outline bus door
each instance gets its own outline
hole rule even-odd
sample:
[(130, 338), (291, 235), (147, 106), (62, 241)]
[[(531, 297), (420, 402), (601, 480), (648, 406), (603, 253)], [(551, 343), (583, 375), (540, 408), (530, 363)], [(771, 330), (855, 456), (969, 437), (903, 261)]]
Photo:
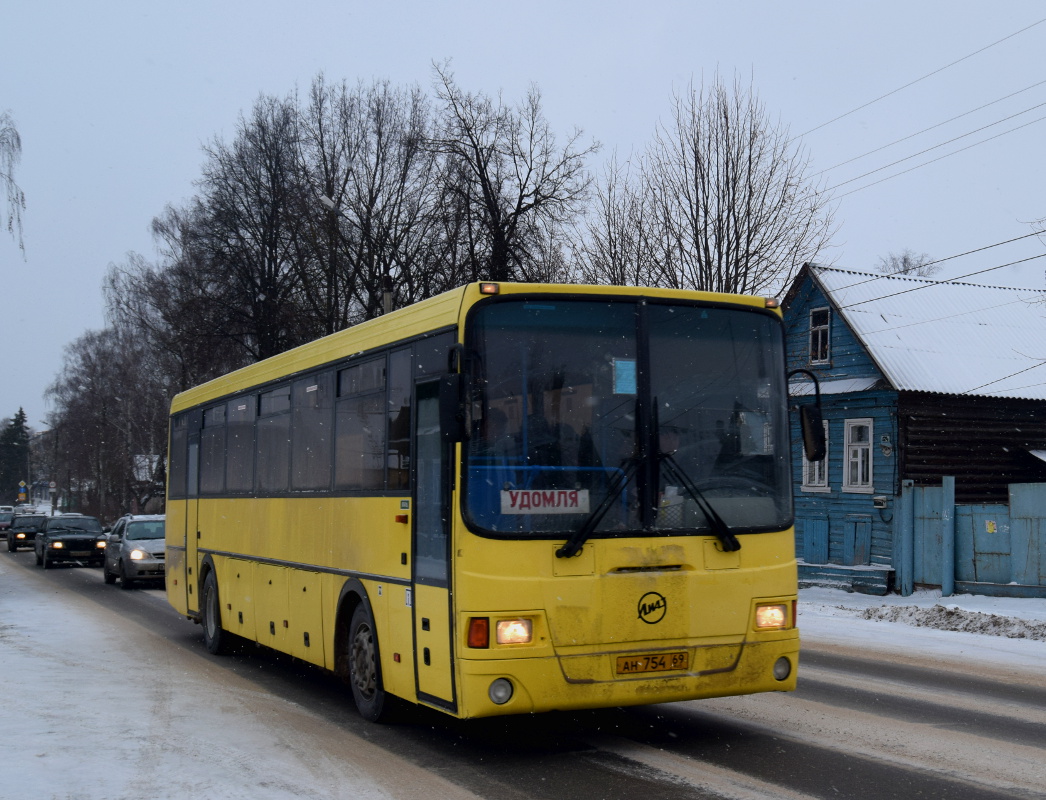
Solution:
[(415, 383), (415, 442), (412, 552), (415, 673), (419, 700), (450, 710), (456, 707), (455, 687), (453, 675), (453, 635), (449, 560), (450, 498), (449, 445), (442, 440), (440, 429), (439, 398), (439, 379)]
[(186, 465), (186, 474), (187, 480), (185, 510), (185, 565), (186, 571), (185, 580), (186, 606), (191, 613), (200, 610), (200, 602), (197, 596), (197, 589), (199, 565), (198, 551), (199, 539), (199, 478), (202, 414), (198, 409), (189, 414), (188, 450)]

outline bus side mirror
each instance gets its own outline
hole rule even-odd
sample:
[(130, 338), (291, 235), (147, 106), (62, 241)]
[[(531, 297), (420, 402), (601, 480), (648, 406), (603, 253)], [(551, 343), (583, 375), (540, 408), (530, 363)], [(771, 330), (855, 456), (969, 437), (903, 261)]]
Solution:
[(803, 404), (799, 408), (801, 431), (806, 459), (811, 462), (822, 461), (826, 455), (826, 444), (821, 410), (819, 404)]
[(450, 373), (442, 376), (440, 385), (439, 404), (440, 427), (442, 439), (446, 442), (459, 442), (465, 440), (464, 387), (464, 375), (460, 373)]

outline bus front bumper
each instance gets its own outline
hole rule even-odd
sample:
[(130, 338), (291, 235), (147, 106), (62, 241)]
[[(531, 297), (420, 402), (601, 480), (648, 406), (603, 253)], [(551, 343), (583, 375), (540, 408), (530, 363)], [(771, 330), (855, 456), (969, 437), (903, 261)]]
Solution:
[(651, 651), (633, 652), (621, 651), (508, 659), (460, 659), (461, 682), (459, 712), (464, 718), (549, 711), (651, 704), (774, 691), (792, 691), (796, 687), (799, 646), (798, 633), (788, 637), (767, 641), (663, 649), (665, 657), (687, 652), (687, 669), (645, 672), (629, 671), (629, 666), (642, 668)]

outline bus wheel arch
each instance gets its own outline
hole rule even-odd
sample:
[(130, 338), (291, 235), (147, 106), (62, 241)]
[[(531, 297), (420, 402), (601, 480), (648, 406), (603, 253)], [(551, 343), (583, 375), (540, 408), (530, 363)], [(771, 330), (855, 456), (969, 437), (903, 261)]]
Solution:
[(339, 607), (335, 637), (335, 673), (348, 685), (361, 716), (369, 721), (376, 722), (386, 719), (391, 706), (391, 699), (385, 691), (382, 676), (379, 641), (373, 614), (365, 590), (358, 581), (350, 580), (343, 589)]
[(198, 593), (200, 607), (199, 618), (203, 628), (204, 643), (209, 652), (216, 655), (223, 655), (232, 651), (233, 635), (222, 627), (220, 595), (216, 570), (208, 557), (201, 566)]

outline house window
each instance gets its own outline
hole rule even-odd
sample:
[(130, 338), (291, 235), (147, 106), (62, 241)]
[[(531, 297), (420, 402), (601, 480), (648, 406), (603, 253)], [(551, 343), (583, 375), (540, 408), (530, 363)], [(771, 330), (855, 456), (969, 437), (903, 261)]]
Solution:
[(867, 418), (845, 420), (845, 451), (843, 491), (872, 493), (873, 489), (873, 459), (871, 446), (873, 429), (873, 421)]
[(829, 340), (830, 308), (818, 308), (810, 311), (810, 363), (829, 363), (830, 355)]
[(828, 427), (828, 421), (824, 420), (823, 424), (825, 439), (825, 456), (823, 460), (812, 462), (807, 460), (805, 450), (803, 451), (802, 466), (803, 470), (802, 477), (802, 490), (812, 492), (827, 492), (831, 490), (828, 484), (828, 464), (829, 460), (828, 449), (829, 444)]

